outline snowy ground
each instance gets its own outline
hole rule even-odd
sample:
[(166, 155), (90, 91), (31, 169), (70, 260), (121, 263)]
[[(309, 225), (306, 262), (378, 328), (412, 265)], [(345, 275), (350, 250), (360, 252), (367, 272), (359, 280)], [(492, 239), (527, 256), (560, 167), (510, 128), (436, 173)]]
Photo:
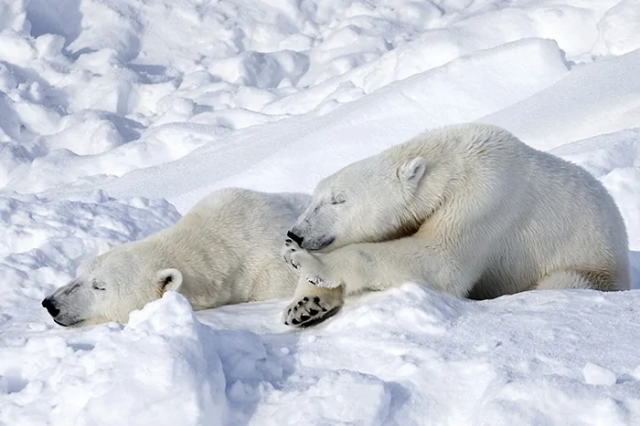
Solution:
[(174, 293), (134, 314), (128, 325), (107, 324), (73, 331), (55, 326), (38, 303), (47, 294), (70, 279), (81, 260), (169, 225), (212, 189), (234, 185), (269, 191), (311, 191), (318, 180), (346, 164), (399, 142), (424, 129), (455, 122), (475, 120), (503, 125), (534, 147), (547, 150), (582, 165), (601, 180), (615, 197), (628, 226), (635, 289), (640, 283), (640, 0), (274, 0), (57, 0), (0, 0), (0, 301), (0, 425), (8, 425), (546, 425), (640, 425), (640, 291), (607, 294), (583, 291), (529, 293), (480, 302), (451, 299), (413, 284), (351, 301), (338, 316), (317, 327), (297, 332), (278, 323), (285, 301), (232, 306), (194, 315), (186, 301)]

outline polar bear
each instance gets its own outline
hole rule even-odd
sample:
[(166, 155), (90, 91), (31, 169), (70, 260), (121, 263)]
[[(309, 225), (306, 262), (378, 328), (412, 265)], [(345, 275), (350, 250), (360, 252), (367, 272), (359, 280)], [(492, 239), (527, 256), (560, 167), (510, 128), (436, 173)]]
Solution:
[(196, 310), (250, 301), (291, 298), (299, 275), (284, 263), (280, 254), (282, 237), (308, 204), (310, 196), (302, 194), (272, 194), (234, 188), (229, 188), (214, 192), (202, 200), (174, 225), (142, 240), (124, 244), (81, 265), (76, 278), (42, 302), (56, 323), (65, 326), (86, 325), (109, 321), (127, 322), (129, 313), (162, 296), (165, 291), (174, 290), (185, 296)]
[[(311, 320), (316, 322), (340, 307), (343, 295), (366, 290), (381, 290), (409, 281), (416, 281), (455, 296), (483, 299), (534, 289), (583, 289), (616, 290), (628, 289), (630, 284), (627, 235), (623, 220), (612, 198), (598, 180), (578, 166), (528, 146), (502, 128), (481, 124), (460, 124), (434, 130), (346, 167), (321, 181), (314, 191), (310, 205), (287, 234), (283, 255), (295, 267), (300, 269), (300, 283), (292, 303), (284, 312), (284, 323), (301, 326)], [(332, 288), (334, 292), (328, 301), (321, 295)]]

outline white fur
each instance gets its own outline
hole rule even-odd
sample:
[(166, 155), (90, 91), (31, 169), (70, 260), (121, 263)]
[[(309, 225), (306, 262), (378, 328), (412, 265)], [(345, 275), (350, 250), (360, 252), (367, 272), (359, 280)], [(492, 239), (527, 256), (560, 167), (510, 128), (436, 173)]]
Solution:
[[(301, 283), (311, 283), (326, 289), (343, 288), (349, 293), (365, 290), (380, 290), (409, 281), (419, 281), (442, 291), (461, 297), (488, 298), (534, 289), (586, 288), (604, 290), (629, 289), (628, 242), (623, 220), (612, 198), (598, 180), (578, 166), (528, 146), (500, 127), (478, 124), (464, 124), (438, 129), (348, 166), (320, 182), (313, 194), (312, 202), (291, 230), (301, 247), (289, 238), (282, 254), (301, 269)], [(295, 297), (305, 297), (304, 292), (298, 291)]]
[(283, 236), (308, 203), (310, 197), (299, 194), (270, 194), (231, 188), (214, 192), (200, 202), (176, 224), (145, 239), (120, 246), (86, 263), (79, 268), (77, 279), (56, 291), (50, 298), (60, 312), (54, 319), (62, 325), (76, 325), (112, 321), (126, 322), (130, 312), (162, 296), (165, 291), (174, 290), (184, 295), (196, 310), (243, 302), (291, 297), (299, 275), (285, 264), (280, 254), (280, 247)]

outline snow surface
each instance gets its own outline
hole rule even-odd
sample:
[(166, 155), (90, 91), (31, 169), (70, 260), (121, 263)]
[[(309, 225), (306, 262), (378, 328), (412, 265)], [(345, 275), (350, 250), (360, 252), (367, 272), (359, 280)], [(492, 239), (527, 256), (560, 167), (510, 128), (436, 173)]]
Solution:
[(491, 122), (506, 127), (528, 143), (582, 165), (602, 181), (615, 198), (628, 226), (634, 289), (640, 283), (640, 0), (273, 0), (156, 0), (0, 0), (0, 236), (0, 425), (587, 425), (640, 425), (640, 292), (602, 293), (586, 291), (531, 292), (480, 302), (453, 299), (410, 283), (387, 292), (365, 295), (350, 301), (338, 316), (314, 328), (296, 331), (278, 323), (285, 300), (239, 305), (194, 314), (185, 299), (173, 292), (133, 314), (128, 325), (108, 324), (72, 330), (55, 326), (39, 303), (43, 297), (72, 278), (80, 261), (124, 242), (139, 239), (171, 224), (209, 191), (231, 185), (270, 191), (311, 191), (319, 179), (351, 162), (391, 146), (427, 128), (463, 121)]

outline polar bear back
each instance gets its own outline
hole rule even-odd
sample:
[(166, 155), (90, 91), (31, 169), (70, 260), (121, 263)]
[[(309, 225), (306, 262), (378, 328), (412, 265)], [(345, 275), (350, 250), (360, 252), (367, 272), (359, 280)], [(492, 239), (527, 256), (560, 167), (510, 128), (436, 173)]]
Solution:
[(279, 251), (280, 243), (288, 228), (305, 208), (309, 199), (309, 195), (292, 193), (272, 194), (236, 188), (225, 188), (214, 192), (199, 202), (172, 227), (158, 233), (146, 240), (147, 251), (154, 254), (165, 253), (186, 277), (180, 290), (190, 301), (195, 309), (254, 300), (264, 300), (289, 296), (295, 287), (296, 273), (283, 265)]
[[(524, 170), (528, 171), (528, 179), (525, 196), (521, 198), (520, 219), (514, 226), (508, 238), (503, 239), (505, 249), (513, 237), (517, 239), (517, 246), (526, 249), (517, 251), (502, 250), (495, 262), (515, 261), (523, 264), (538, 265), (535, 281), (539, 281), (554, 271), (572, 270), (591, 282), (599, 290), (617, 290), (628, 289), (630, 284), (627, 235), (622, 217), (612, 197), (598, 180), (582, 168), (550, 154), (538, 151), (525, 145), (522, 149), (526, 162)], [(513, 259), (519, 255), (524, 259)]]
[[(628, 240), (623, 220), (613, 199), (600, 182), (585, 170), (553, 155), (533, 149), (499, 127), (477, 124), (447, 127), (417, 138), (396, 149), (438, 160), (433, 162), (433, 179), (427, 176), (424, 185), (449, 194), (421, 225), (418, 232), (430, 237), (446, 235), (448, 239), (468, 246), (457, 251), (463, 258), (460, 262), (478, 262), (478, 283), (472, 292), (471, 297), (492, 297), (535, 288), (536, 284), (554, 272), (570, 270), (584, 277), (601, 290), (629, 289)], [(441, 182), (447, 182), (448, 187), (437, 187)]]

